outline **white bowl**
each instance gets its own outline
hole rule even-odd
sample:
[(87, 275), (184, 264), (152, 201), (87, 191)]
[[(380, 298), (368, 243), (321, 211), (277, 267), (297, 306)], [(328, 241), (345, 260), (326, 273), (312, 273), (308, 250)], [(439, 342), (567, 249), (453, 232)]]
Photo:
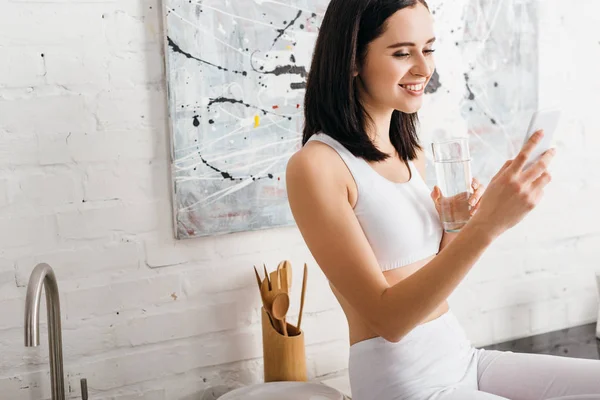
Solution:
[(257, 384), (237, 389), (226, 394), (220, 397), (219, 400), (247, 400), (251, 399), (272, 400), (344, 400), (343, 394), (336, 390), (323, 384), (303, 382), (286, 382), (274, 382)]

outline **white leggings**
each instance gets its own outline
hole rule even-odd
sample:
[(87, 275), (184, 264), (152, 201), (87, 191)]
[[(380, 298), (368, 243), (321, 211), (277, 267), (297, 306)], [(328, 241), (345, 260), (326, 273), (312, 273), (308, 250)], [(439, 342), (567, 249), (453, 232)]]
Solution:
[(544, 355), (494, 351), (474, 348), (469, 341), (454, 314), (450, 311), (439, 318), (418, 326), (397, 343), (388, 342), (379, 337), (362, 341), (351, 346), (349, 364), (350, 382), (353, 400), (521, 400), (573, 399), (600, 400), (600, 361)]

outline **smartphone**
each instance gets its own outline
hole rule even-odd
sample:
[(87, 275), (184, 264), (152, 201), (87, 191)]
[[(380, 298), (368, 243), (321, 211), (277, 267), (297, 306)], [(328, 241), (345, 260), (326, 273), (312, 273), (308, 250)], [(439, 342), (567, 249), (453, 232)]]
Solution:
[(533, 113), (523, 144), (524, 145), (537, 130), (544, 130), (544, 135), (541, 141), (534, 149), (530, 156), (530, 157), (525, 166), (525, 169), (534, 163), (548, 150), (555, 147), (555, 132), (560, 120), (560, 110), (556, 109), (542, 109)]

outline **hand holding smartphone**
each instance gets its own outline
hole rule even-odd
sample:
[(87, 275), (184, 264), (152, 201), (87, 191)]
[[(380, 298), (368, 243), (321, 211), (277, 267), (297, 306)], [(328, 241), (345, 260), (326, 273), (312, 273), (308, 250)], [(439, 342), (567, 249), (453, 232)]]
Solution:
[(560, 111), (557, 109), (545, 109), (534, 112), (528, 128), (526, 136), (524, 140), (523, 145), (527, 142), (536, 131), (542, 130), (544, 131), (544, 135), (541, 141), (532, 152), (529, 159), (525, 165), (524, 170), (537, 161), (542, 154), (555, 146), (554, 138), (556, 129), (560, 119)]

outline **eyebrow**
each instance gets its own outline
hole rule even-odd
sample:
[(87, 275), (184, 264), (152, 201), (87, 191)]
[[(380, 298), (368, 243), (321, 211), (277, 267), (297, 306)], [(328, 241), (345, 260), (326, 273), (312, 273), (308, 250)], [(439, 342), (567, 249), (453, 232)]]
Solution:
[[(415, 43), (409, 42), (403, 42), (399, 43), (396, 43), (386, 47), (392, 49), (390, 48), (409, 47), (415, 47), (416, 45)], [(435, 42), (436, 38), (435, 37), (430, 39), (426, 42), (426, 44), (430, 44), (434, 42)]]

